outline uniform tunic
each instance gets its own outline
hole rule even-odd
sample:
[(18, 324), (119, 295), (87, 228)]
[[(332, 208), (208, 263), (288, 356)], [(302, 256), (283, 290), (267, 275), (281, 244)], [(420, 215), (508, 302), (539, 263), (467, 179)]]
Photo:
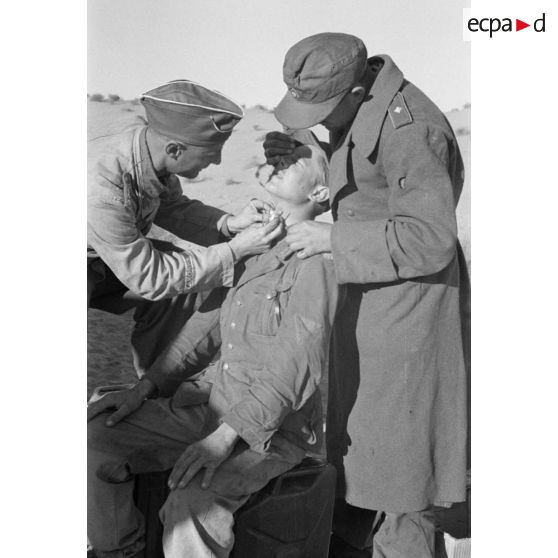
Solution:
[[(173, 396), (174, 405), (208, 403), (209, 414), (207, 428), (210, 433), (221, 421), (228, 423), (256, 452), (265, 452), (276, 432), (298, 447), (315, 452), (319, 451), (323, 434), (321, 402), (319, 384), (327, 365), (329, 340), (337, 305), (338, 289), (332, 263), (320, 254), (304, 261), (294, 257), (284, 240), (267, 253), (250, 258), (233, 288), (228, 291), (222, 305), (214, 292), (146, 374), (158, 386), (160, 396)], [(204, 360), (212, 356), (220, 348), (219, 358), (194, 379), (183, 382)], [(207, 385), (207, 391), (199, 388)]]
[[(273, 478), (288, 470), (301, 461), (308, 450), (319, 451), (323, 434), (319, 384), (326, 367), (329, 340), (336, 309), (338, 289), (332, 263), (319, 254), (303, 261), (292, 255), (285, 242), (281, 242), (268, 252), (250, 259), (221, 304), (223, 289), (215, 290), (188, 322), (178, 337), (146, 375), (158, 385), (160, 398), (146, 401), (140, 408), (113, 427), (105, 427), (105, 416), (96, 417), (88, 424), (88, 520), (88, 535), (96, 550), (130, 555), (142, 547), (143, 523), (133, 504), (133, 474), (167, 469), (173, 466), (186, 447), (206, 436), (223, 421), (232, 426), (241, 437), (230, 456), (218, 467), (208, 489), (200, 489), (200, 473), (183, 489), (172, 491), (160, 514), (165, 529), (164, 544), (166, 556), (229, 556), (233, 543), (233, 515), (251, 494), (261, 489)], [(210, 357), (216, 361), (196, 376), (189, 376)]]
[[(88, 195), (88, 262), (98, 281), (103, 279), (102, 265), (98, 265), (99, 257), (130, 291), (148, 300), (160, 300), (193, 291), (232, 284), (233, 272), (233, 255), (227, 243), (219, 243), (219, 232), (225, 212), (184, 196), (178, 179), (175, 175), (162, 182), (157, 176), (153, 167), (146, 140), (147, 126), (136, 126), (120, 134), (100, 138), (89, 142)], [(179, 238), (173, 239), (174, 249), (167, 251), (158, 250), (146, 236), (154, 223)]]
[(456, 138), (442, 112), (418, 89), (406, 80), (389, 56), (379, 56), (368, 61), (383, 64), (372, 87), (350, 127), (341, 137), (331, 137), (330, 187), (334, 222), (332, 229), (332, 251), (338, 283), (347, 285), (347, 298), (336, 321), (332, 344), (327, 429), (328, 457), (339, 469), (338, 489), (348, 503), (363, 508), (397, 512), (424, 510), (429, 504), (462, 501), (465, 496), (466, 450), (466, 381), (460, 315), (460, 285), (464, 271), (459, 265), (455, 209), (463, 186), (463, 166)]

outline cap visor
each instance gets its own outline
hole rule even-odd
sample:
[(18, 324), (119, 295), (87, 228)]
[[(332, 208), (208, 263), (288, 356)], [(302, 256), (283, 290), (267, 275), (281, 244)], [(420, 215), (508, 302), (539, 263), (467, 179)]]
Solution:
[(290, 92), (287, 92), (275, 110), (274, 113), (278, 121), (285, 127), (291, 129), (303, 129), (312, 127), (320, 123), (328, 117), (346, 93), (346, 91), (332, 98), (320, 103), (316, 103), (302, 102), (295, 99)]

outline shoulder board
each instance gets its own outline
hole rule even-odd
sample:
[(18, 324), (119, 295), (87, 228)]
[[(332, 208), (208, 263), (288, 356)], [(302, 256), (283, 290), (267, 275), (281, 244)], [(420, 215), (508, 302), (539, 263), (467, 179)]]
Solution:
[(388, 108), (388, 113), (391, 121), (394, 128), (397, 129), (413, 122), (412, 116), (408, 108), (403, 95), (401, 92), (398, 91)]

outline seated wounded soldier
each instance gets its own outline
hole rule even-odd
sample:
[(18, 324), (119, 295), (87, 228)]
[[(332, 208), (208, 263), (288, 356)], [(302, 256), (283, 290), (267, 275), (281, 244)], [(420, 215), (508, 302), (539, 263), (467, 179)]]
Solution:
[[(98, 557), (143, 556), (145, 521), (133, 503), (134, 474), (170, 470), (169, 485), (171, 492), (159, 515), (164, 525), (163, 547), (166, 558), (229, 556), (234, 542), (233, 513), (273, 478), (297, 465), (308, 452), (319, 452), (322, 440), (322, 422), (319, 384), (326, 365), (330, 332), (336, 308), (338, 293), (332, 261), (320, 254), (302, 260), (292, 253), (283, 239), (265, 253), (249, 259), (237, 270), (233, 288), (214, 291), (140, 381), (131, 390), (111, 393), (88, 407), (88, 535)], [(320, 215), (328, 204), (327, 159), (318, 147), (300, 146), (288, 157), (260, 172), (260, 180), (288, 225)]]

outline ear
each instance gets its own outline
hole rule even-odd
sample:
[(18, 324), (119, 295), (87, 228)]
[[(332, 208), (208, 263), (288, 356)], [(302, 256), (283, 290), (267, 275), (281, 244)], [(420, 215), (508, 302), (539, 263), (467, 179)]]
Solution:
[(358, 86), (353, 87), (351, 91), (351, 94), (355, 100), (355, 101), (359, 103), (362, 102), (365, 96), (366, 92), (365, 88), (361, 85), (356, 85)]
[(329, 188), (325, 186), (321, 185), (316, 185), (312, 191), (309, 195), (309, 199), (310, 199), (316, 203), (322, 203), (329, 200)]
[(171, 141), (166, 144), (165, 149), (166, 154), (170, 157), (176, 160), (181, 155), (183, 151), (186, 151), (186, 147), (174, 141)]

